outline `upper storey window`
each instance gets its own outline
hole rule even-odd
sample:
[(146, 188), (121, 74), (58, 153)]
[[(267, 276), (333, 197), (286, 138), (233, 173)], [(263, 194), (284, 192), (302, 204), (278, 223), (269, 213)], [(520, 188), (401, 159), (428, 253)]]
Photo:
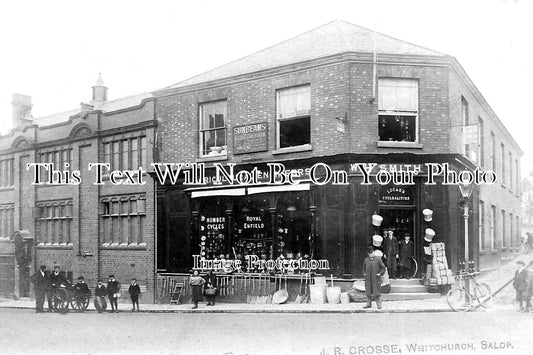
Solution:
[(379, 141), (406, 142), (418, 142), (418, 132), (417, 128), (418, 122), (418, 81), (411, 79), (385, 78), (387, 79), (379, 79), (379, 91), (378, 104), (379, 114), (378, 125)]
[(277, 130), (278, 134), (277, 141), (279, 148), (285, 148), (310, 144), (310, 140), (311, 136), (310, 131), (310, 85), (293, 87), (277, 91)]
[(226, 126), (227, 126), (227, 101), (218, 101), (216, 102), (205, 103), (200, 105), (200, 152), (202, 156), (223, 155), (227, 154)]

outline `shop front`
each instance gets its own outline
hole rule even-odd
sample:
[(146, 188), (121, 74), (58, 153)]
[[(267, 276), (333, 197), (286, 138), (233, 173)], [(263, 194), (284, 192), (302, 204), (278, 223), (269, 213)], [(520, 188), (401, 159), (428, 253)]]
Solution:
[[(422, 258), (424, 230), (431, 227), (436, 233), (435, 240), (446, 244), (451, 268), (456, 270), (462, 250), (462, 211), (459, 205), (459, 194), (457, 186), (440, 184), (428, 185), (424, 162), (445, 161), (455, 164), (456, 169), (463, 168), (451, 156), (424, 157), (403, 155), (393, 156), (358, 156), (344, 155), (319, 160), (336, 171), (346, 171), (347, 180), (340, 184), (317, 184), (304, 179), (296, 184), (221, 185), (198, 186), (164, 185), (158, 186), (158, 238), (157, 265), (159, 274), (188, 274), (192, 269), (213, 270), (220, 275), (242, 273), (270, 275), (282, 274), (301, 283), (301, 274), (322, 275), (349, 282), (362, 277), (362, 266), (367, 246), (372, 244), (372, 236), (378, 234), (387, 237), (392, 234), (399, 243), (409, 234), (414, 245), (414, 258), (418, 261)], [(396, 170), (400, 165), (405, 169), (419, 169), (412, 184), (406, 185), (376, 183), (373, 179), (380, 170)], [(374, 183), (365, 184), (365, 175), (353, 168), (352, 161), (376, 162), (375, 169), (369, 174)], [(287, 169), (306, 169), (316, 163), (318, 158), (304, 161), (286, 162)], [(372, 217), (375, 213), (384, 218), (380, 226), (372, 225)], [(433, 211), (433, 218), (429, 221), (424, 218), (424, 209)], [(475, 251), (477, 241), (472, 240), (470, 250)], [(241, 170), (256, 168), (242, 165)], [(473, 260), (478, 257), (474, 251)]]

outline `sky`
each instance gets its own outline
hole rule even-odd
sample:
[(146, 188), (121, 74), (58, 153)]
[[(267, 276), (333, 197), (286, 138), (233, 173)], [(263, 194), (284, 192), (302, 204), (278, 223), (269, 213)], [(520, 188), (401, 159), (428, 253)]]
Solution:
[(533, 100), (531, 85), (533, 81), (533, 0), (291, 0), (246, 1), (242, 0), (141, 1), (137, 0), (45, 1), (8, 0), (0, 2), (0, 44), (2, 51), (0, 58), (0, 131), (6, 132), (12, 124), (12, 93), (30, 94), (33, 103), (32, 116), (39, 117), (77, 108), (81, 102), (90, 102), (91, 88), (101, 72), (110, 100), (165, 87), (270, 46), (337, 19), (343, 20), (372, 29), (376, 27), (379, 32), (456, 57), (485, 98), (525, 153), (522, 159), (522, 176), (533, 170), (533, 110), (526, 109), (524, 103)]

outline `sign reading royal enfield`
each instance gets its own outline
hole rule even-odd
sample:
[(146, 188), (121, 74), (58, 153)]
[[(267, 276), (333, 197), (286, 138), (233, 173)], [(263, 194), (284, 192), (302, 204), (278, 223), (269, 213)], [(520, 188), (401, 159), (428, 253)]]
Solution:
[(380, 204), (408, 205), (414, 205), (414, 193), (410, 187), (400, 186), (384, 186), (380, 188), (379, 199)]
[(264, 122), (242, 126), (233, 127), (233, 154), (241, 154), (268, 150), (268, 142), (267, 138), (268, 128), (267, 122)]

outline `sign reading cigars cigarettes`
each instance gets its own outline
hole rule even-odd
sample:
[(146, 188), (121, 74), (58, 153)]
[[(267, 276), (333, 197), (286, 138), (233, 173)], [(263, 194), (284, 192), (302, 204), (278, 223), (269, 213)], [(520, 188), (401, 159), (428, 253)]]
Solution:
[(242, 126), (233, 127), (233, 154), (241, 154), (268, 150), (267, 137), (268, 126), (267, 122), (264, 122)]

